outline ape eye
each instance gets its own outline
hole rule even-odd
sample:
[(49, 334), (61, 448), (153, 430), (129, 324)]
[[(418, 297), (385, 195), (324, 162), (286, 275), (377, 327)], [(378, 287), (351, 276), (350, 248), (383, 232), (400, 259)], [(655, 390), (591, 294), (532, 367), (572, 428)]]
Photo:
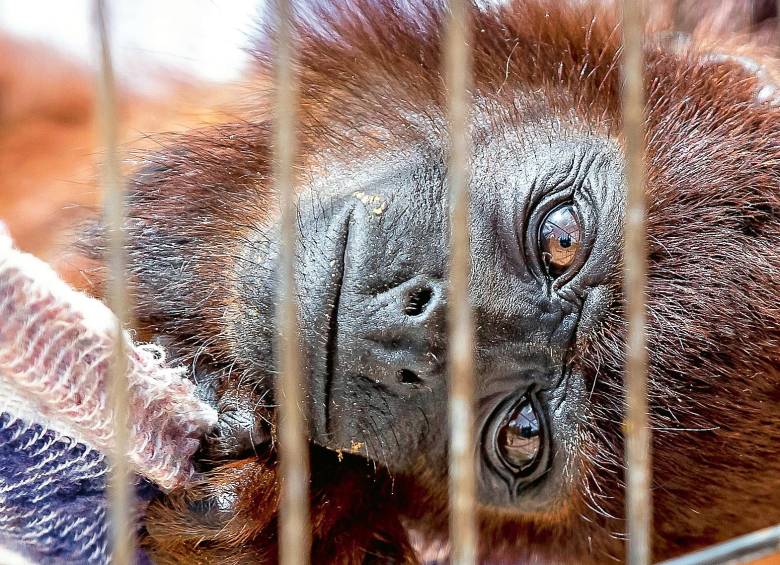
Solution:
[(500, 455), (507, 465), (520, 472), (526, 471), (532, 467), (540, 452), (542, 431), (540, 420), (530, 398), (526, 396), (506, 417), (498, 431), (497, 444)]
[(539, 247), (542, 260), (549, 275), (556, 278), (565, 272), (573, 263), (578, 251), (581, 239), (581, 227), (575, 206), (571, 203), (566, 203), (557, 207), (548, 213), (541, 222), (540, 228)]

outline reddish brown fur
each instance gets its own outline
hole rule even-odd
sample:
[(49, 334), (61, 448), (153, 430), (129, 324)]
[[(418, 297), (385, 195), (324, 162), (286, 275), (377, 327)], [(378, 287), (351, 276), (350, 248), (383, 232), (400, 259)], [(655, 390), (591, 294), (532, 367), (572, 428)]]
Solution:
[[(661, 558), (780, 521), (780, 493), (778, 354), (780, 311), (776, 305), (780, 287), (780, 200), (778, 171), (780, 110), (754, 99), (759, 80), (736, 63), (707, 61), (705, 48), (695, 44), (672, 51), (650, 35), (646, 55), (649, 224), (651, 257), (650, 304), (651, 397), (654, 433), (655, 556)], [(317, 156), (329, 151), (371, 152), (373, 144), (407, 143), (425, 137), (422, 124), (440, 124), (442, 113), (440, 16), (435, 9), (409, 15), (387, 2), (347, 1), (336, 14), (316, 13), (311, 20), (330, 19), (328, 37), (303, 24), (300, 29), (301, 167), (317, 164)], [(566, 7), (562, 2), (519, 1), (496, 16), (475, 13), (473, 49), (476, 94), (511, 109), (514, 96), (533, 99), (516, 112), (555, 112), (604, 135), (620, 140), (619, 59), (620, 31), (611, 11), (601, 6)], [(541, 559), (556, 562), (598, 562), (622, 557), (622, 441), (620, 431), (623, 320), (620, 316), (620, 280), (617, 272), (612, 280), (613, 314), (594, 335), (583, 337), (579, 361), (588, 375), (593, 397), (583, 421), (581, 485), (566, 511), (527, 520), (483, 512), (482, 553), (496, 559)], [(371, 524), (379, 532), (401, 515), (432, 537), (445, 535), (446, 496), (441, 477), (426, 478), (423, 470), (413, 483), (399, 476), (393, 501)], [(150, 531), (149, 544), (177, 559), (204, 554), (213, 534), (196, 526), (192, 542)], [(268, 183), (259, 184), (219, 199), (241, 217), (261, 221)], [(254, 101), (246, 109), (251, 125), (236, 139), (219, 134), (220, 143), (236, 148), (264, 143), (267, 103)], [(224, 185), (227, 173), (210, 168), (221, 161), (209, 144), (172, 166), (189, 167), (193, 157), (206, 184)], [(215, 328), (227, 303), (168, 321), (173, 330), (210, 320)], [(193, 234), (193, 242), (213, 250), (236, 240), (208, 230)], [(267, 503), (267, 475), (244, 496), (244, 504)], [(265, 552), (267, 537), (230, 537), (235, 546)], [(381, 489), (362, 489), (352, 498), (381, 505), (389, 494)], [(329, 505), (315, 495), (313, 502), (315, 524), (331, 521)], [(230, 265), (217, 268), (204, 257), (202, 271), (229, 281)], [(345, 544), (329, 557), (335, 562), (352, 561), (356, 545)], [(267, 176), (262, 163), (243, 162), (243, 176)], [(257, 53), (261, 76), (268, 70), (269, 54), (262, 46)], [(227, 360), (240, 337), (229, 335), (221, 350)], [(182, 529), (183, 509), (176, 505), (174, 533)], [(326, 530), (315, 529), (315, 547), (329, 536)], [(164, 531), (162, 507), (157, 507), (158, 528)], [(207, 189), (197, 205), (217, 196)], [(344, 464), (338, 473), (350, 476), (351, 466)], [(224, 213), (219, 217), (232, 223), (236, 216)], [(349, 512), (362, 524), (358, 507)], [(181, 190), (192, 188), (192, 181), (182, 181)], [(740, 53), (761, 54), (743, 46)]]
[[(780, 370), (780, 309), (777, 305), (780, 292), (780, 109), (754, 99), (760, 80), (736, 63), (707, 61), (708, 50), (738, 45), (713, 35), (718, 19), (713, 17), (708, 32), (698, 30), (696, 43), (673, 50), (660, 38), (648, 34), (646, 76), (648, 107), (647, 155), (651, 267), (649, 316), (654, 447), (654, 553), (659, 559), (780, 521)], [(221, 385), (227, 388), (241, 382), (242, 360), (233, 354), (240, 336), (231, 335), (223, 314), (233, 314), (230, 285), (233, 262), (245, 225), (264, 221), (272, 203), (268, 162), (268, 52), (261, 46), (256, 94), (247, 101), (242, 123), (211, 128), (172, 141), (137, 178), (131, 224), (138, 241), (132, 253), (141, 323), (175, 340), (182, 355), (240, 376)], [(301, 167), (316, 166), (318, 155), (331, 151), (370, 152), (374, 145), (404, 144), (424, 136), (419, 124), (441, 123), (443, 98), (440, 70), (440, 16), (434, 11), (404, 16), (387, 1), (346, 0), (327, 38), (304, 25), (301, 29)], [(501, 117), (509, 123), (527, 111), (556, 113), (619, 141), (619, 30), (613, 11), (603, 3), (572, 8), (558, 1), (527, 0), (506, 9), (498, 16), (475, 14), (473, 47), (476, 92), (506, 108), (518, 93), (535, 103)], [(615, 309), (594, 335), (583, 337), (580, 358), (593, 392), (588, 413), (583, 415), (581, 485), (565, 512), (522, 520), (483, 511), (482, 553), (494, 560), (596, 563), (622, 558), (622, 442), (621, 435), (623, 322), (620, 314), (621, 282), (617, 272), (610, 283)], [(398, 552), (398, 559), (415, 560), (401, 519), (435, 539), (446, 535), (445, 483), (421, 469), (414, 482), (373, 470), (356, 457), (343, 461), (314, 449), (312, 500), (316, 562), (360, 563), (366, 551)], [(200, 486), (156, 502), (150, 512), (144, 543), (161, 562), (273, 562), (278, 488), (272, 451), (259, 457), (224, 465), (205, 475)], [(219, 496), (226, 489), (239, 495), (234, 507), (222, 513), (191, 501)], [(735, 53), (748, 54), (774, 68), (766, 50), (740, 41)], [(151, 276), (186, 262), (194, 274), (178, 279)], [(144, 232), (165, 230), (151, 239)]]
[[(757, 79), (735, 63), (708, 63), (696, 46), (674, 53), (655, 46), (651, 38), (647, 50), (649, 232), (651, 236), (650, 306), (655, 490), (655, 555), (663, 557), (780, 521), (777, 499), (780, 483), (777, 352), (780, 324), (776, 298), (780, 291), (780, 260), (774, 251), (780, 243), (777, 156), (780, 115), (775, 107), (755, 102)], [(302, 162), (329, 150), (371, 151), (351, 141), (368, 137), (383, 145), (414, 140), (416, 109), (425, 106), (437, 121), (442, 106), (438, 13), (415, 14), (415, 24), (389, 4), (354, 1), (336, 15), (330, 40), (303, 26), (300, 53)], [(592, 7), (570, 9), (551, 2), (522, 2), (498, 16), (475, 15), (473, 48), (476, 92), (505, 105), (516, 95), (533, 91), (546, 110), (575, 116), (592, 130), (619, 139), (619, 29), (608, 11)], [(580, 362), (590, 375), (593, 394), (583, 439), (582, 485), (567, 511), (530, 522), (484, 512), (482, 546), (485, 555), (601, 562), (622, 556), (621, 400), (622, 334), (619, 276), (613, 278), (614, 314), (594, 336), (585, 337)], [(226, 555), (223, 548), (209, 555), (212, 544), (226, 544), (273, 559), (273, 543), (268, 539), (270, 469), (256, 460), (243, 465), (264, 477), (244, 494), (240, 508), (263, 506), (263, 515), (254, 517), (253, 529), (217, 538), (175, 503), (178, 513), (157, 506), (147, 542), (173, 559)], [(388, 526), (404, 515), (432, 536), (444, 535), (446, 496), (439, 476), (410, 484), (399, 477), (395, 496), (377, 488), (359, 488), (352, 498), (312, 498), (315, 525), (337, 522), (328, 505), (364, 502), (345, 514), (362, 527), (374, 503), (384, 509), (371, 522), (373, 530), (397, 532), (399, 548), (406, 542), (402, 531)], [(218, 134), (224, 149), (209, 144), (194, 152), (198, 175), (209, 184), (234, 187), (228, 195), (220, 191), (216, 213), (237, 205), (238, 217), (260, 219), (255, 199), (264, 197), (266, 184), (243, 188), (224, 184), (228, 176), (266, 177), (263, 162), (240, 161), (241, 173), (209, 168), (224, 161), (223, 150), (256, 159), (266, 136), (263, 125), (239, 128), (236, 137)], [(216, 330), (225, 302), (166, 322), (177, 330), (210, 320)], [(367, 543), (357, 530), (352, 542), (338, 545), (330, 556), (333, 562), (351, 562)], [(188, 229), (197, 245), (220, 249), (236, 237)], [(332, 535), (332, 530), (315, 528), (315, 549)], [(266, 113), (248, 109), (250, 121), (266, 124)], [(202, 209), (216, 194), (206, 188), (196, 206)], [(353, 467), (344, 463), (337, 474), (347, 482)], [(204, 258), (202, 274), (221, 272)], [(237, 337), (229, 337), (221, 353), (227, 357)], [(223, 482), (223, 471), (217, 471), (207, 489)], [(171, 194), (170, 181), (180, 178), (168, 166), (167, 193)], [(173, 166), (190, 167), (190, 159), (173, 159)], [(258, 54), (262, 73), (268, 61), (262, 48)], [(237, 217), (221, 213), (227, 224)], [(323, 476), (315, 465), (314, 482)], [(180, 190), (193, 188), (187, 180)]]
[[(219, 563), (234, 564), (252, 562), (262, 563), (275, 562), (278, 550), (276, 542), (279, 490), (273, 458), (254, 457), (225, 465), (210, 474), (206, 483), (169, 497), (166, 503), (153, 506), (147, 518), (148, 544), (156, 563)], [(311, 485), (313, 546), (312, 563), (333, 562), (358, 565), (366, 562), (375, 551), (378, 564), (389, 558), (398, 563), (415, 563), (414, 554), (389, 496), (388, 478), (376, 474), (369, 463), (350, 456), (345, 464), (336, 454), (314, 451), (312, 460), (317, 470)], [(214, 507), (226, 499), (231, 504), (223, 512)], [(191, 507), (199, 501), (208, 506)]]

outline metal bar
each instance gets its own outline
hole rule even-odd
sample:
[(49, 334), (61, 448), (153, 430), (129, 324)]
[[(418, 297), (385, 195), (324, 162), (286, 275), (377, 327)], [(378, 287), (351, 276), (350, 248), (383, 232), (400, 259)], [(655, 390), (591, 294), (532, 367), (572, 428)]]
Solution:
[(108, 490), (108, 499), (111, 525), (112, 565), (127, 565), (133, 561), (134, 543), (131, 522), (132, 495), (130, 479), (130, 469), (127, 457), (129, 440), (128, 407), (127, 360), (123, 332), (130, 319), (130, 304), (125, 284), (126, 264), (124, 245), (124, 185), (121, 174), (117, 127), (116, 94), (109, 35), (109, 15), (105, 0), (94, 0), (94, 19), (99, 49), (99, 62), (97, 110), (100, 137), (104, 152), (101, 178), (104, 192), (104, 216), (109, 238), (109, 304), (117, 319), (115, 344), (111, 364), (109, 392), (109, 400), (113, 413), (113, 430), (114, 440), (113, 451), (110, 455), (111, 467)]
[(757, 559), (780, 552), (780, 524), (772, 527), (747, 534), (684, 556), (664, 561), (657, 565), (735, 565), (749, 563)]
[(628, 328), (625, 377), (626, 383), (626, 412), (624, 418), (626, 473), (627, 562), (632, 565), (648, 565), (651, 560), (651, 530), (652, 502), (650, 489), (651, 475), (650, 434), (648, 418), (647, 384), (648, 366), (646, 331), (646, 289), (647, 271), (646, 220), (644, 182), (644, 108), (642, 44), (643, 24), (641, 0), (623, 0), (623, 125), (625, 141), (627, 198), (625, 228), (624, 267), (624, 283)]
[(468, 292), (470, 264), (469, 237), (469, 211), (468, 174), (470, 145), (469, 130), (471, 62), (468, 41), (468, 14), (466, 0), (450, 0), (444, 47), (444, 66), (447, 96), (447, 111), (450, 145), (448, 176), (451, 241), (449, 273), (449, 303), (448, 328), (449, 336), (448, 361), (450, 369), (449, 390), (449, 414), (450, 436), (449, 454), (451, 563), (458, 565), (468, 565), (476, 562), (477, 550), (475, 487), (474, 397), (473, 324)]
[(279, 358), (279, 381), (277, 387), (279, 407), (279, 447), (281, 490), (279, 533), (279, 561), (281, 565), (302, 565), (309, 562), (311, 541), (308, 495), (309, 465), (303, 402), (305, 398), (304, 385), (301, 376), (297, 297), (295, 279), (297, 227), (296, 217), (294, 164), (296, 149), (295, 139), (297, 92), (293, 70), (293, 57), (291, 11), (289, 0), (275, 0), (276, 32), (274, 123), (274, 177), (280, 204), (280, 277), (278, 290)]

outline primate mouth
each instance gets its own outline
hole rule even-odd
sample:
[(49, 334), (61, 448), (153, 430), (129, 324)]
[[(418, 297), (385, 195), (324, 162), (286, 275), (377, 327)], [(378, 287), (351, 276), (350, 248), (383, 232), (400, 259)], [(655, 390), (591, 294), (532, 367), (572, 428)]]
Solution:
[(513, 395), (501, 403), (487, 422), (484, 446), (487, 460), (499, 476), (503, 478), (513, 496), (519, 496), (522, 491), (538, 483), (547, 472), (551, 462), (551, 441), (549, 427), (540, 397), (534, 387), (525, 391), (521, 396)]

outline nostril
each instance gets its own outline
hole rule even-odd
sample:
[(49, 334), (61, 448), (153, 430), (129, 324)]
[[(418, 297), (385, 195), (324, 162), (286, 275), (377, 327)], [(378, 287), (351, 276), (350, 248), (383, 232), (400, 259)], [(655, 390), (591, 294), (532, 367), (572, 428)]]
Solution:
[(412, 290), (407, 294), (404, 309), (404, 313), (410, 316), (418, 316), (424, 313), (433, 296), (433, 289), (428, 286), (423, 286)]
[(405, 384), (416, 385), (422, 383), (422, 379), (413, 371), (407, 369), (403, 369), (397, 372), (398, 379), (401, 383)]

